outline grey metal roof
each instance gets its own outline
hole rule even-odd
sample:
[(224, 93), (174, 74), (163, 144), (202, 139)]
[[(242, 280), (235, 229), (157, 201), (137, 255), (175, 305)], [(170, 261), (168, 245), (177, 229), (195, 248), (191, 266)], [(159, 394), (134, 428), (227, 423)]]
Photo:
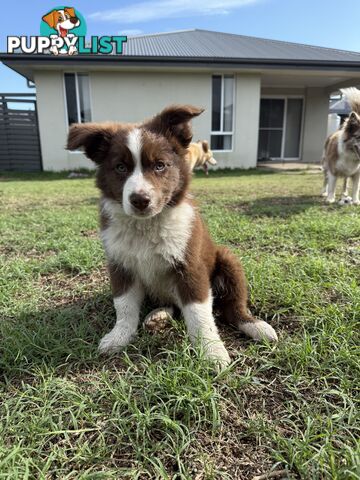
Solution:
[(304, 60), (315, 61), (356, 61), (360, 61), (360, 53), (301, 44), (219, 32), (195, 29), (189, 30), (129, 37), (124, 47), (124, 55), (134, 57), (180, 57), (230, 59), (284, 60), (300, 61)]

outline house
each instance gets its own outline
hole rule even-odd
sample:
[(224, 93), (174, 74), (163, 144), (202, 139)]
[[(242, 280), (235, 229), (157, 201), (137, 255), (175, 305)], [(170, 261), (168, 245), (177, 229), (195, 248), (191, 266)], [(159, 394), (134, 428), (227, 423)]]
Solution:
[(36, 84), (38, 114), (43, 168), (47, 170), (61, 170), (92, 166), (81, 152), (68, 152), (64, 150), (68, 127), (72, 122), (103, 121), (108, 120), (136, 122), (152, 115), (171, 103), (188, 103), (203, 107), (207, 110), (194, 121), (194, 139), (208, 139), (215, 151), (219, 167), (242, 168), (255, 167), (258, 159), (316, 162), (320, 160), (327, 127), (330, 94), (342, 87), (360, 84), (360, 53), (203, 30), (189, 30), (166, 33), (145, 35), (129, 38), (123, 55), (80, 55), (72, 56), (1, 54), (0, 61)]

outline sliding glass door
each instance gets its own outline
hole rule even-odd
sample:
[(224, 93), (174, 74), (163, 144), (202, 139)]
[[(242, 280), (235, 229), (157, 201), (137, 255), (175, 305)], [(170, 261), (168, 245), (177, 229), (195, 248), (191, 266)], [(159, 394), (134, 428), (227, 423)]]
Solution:
[(298, 159), (300, 156), (300, 145), (302, 121), (303, 103), (303, 98), (262, 98), (260, 106), (260, 119), (258, 149), (258, 160), (287, 159)]
[(284, 123), (285, 101), (284, 99), (261, 99), (260, 110), (260, 123), (259, 140), (258, 157), (259, 159), (270, 158), (280, 158), (282, 151), (282, 143)]

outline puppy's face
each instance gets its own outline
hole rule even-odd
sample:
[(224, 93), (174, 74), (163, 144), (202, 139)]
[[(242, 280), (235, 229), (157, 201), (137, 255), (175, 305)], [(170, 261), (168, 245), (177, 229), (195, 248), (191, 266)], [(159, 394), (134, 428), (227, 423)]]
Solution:
[(344, 128), (344, 135), (343, 137), (344, 145), (347, 150), (355, 152), (359, 162), (360, 162), (360, 118), (358, 114), (352, 111), (350, 115), (346, 122)]
[(68, 149), (72, 150), (83, 147), (87, 156), (98, 164), (97, 185), (102, 191), (104, 196), (114, 200), (121, 205), (124, 213), (132, 217), (145, 219), (159, 214), (164, 208), (176, 205), (184, 196), (189, 180), (189, 173), (184, 157), (186, 153), (186, 149), (191, 140), (192, 134), (189, 123), (192, 118), (200, 114), (203, 110), (188, 106), (173, 106), (166, 109), (151, 120), (140, 125), (124, 124), (74, 124), (70, 129), (68, 141)]
[(122, 207), (125, 214), (140, 218), (151, 217), (161, 212), (166, 205), (170, 206), (175, 201), (176, 197), (188, 183), (187, 175), (183, 168), (184, 163), (181, 153), (174, 150), (172, 145), (166, 137), (159, 135), (144, 128), (131, 126), (125, 129), (121, 127), (114, 135), (110, 144), (108, 152), (98, 169), (97, 184), (106, 197), (116, 200)]

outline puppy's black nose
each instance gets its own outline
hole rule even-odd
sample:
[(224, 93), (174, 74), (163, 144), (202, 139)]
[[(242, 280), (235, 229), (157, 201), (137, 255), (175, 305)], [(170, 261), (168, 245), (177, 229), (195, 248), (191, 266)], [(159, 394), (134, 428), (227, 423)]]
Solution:
[(70, 20), (70, 22), (74, 24), (74, 25), (78, 22), (78, 18), (76, 17), (71, 17)]
[(147, 194), (143, 193), (132, 193), (129, 198), (132, 205), (137, 209), (141, 211), (145, 210), (149, 205), (150, 203), (150, 198)]

